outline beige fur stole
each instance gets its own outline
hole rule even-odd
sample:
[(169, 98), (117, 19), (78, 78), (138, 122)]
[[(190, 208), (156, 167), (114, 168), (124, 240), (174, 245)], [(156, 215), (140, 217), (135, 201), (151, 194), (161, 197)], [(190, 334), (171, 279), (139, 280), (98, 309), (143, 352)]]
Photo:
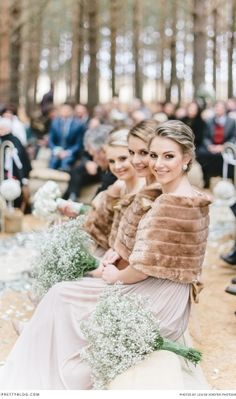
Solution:
[(142, 272), (150, 276), (186, 283), (193, 283), (198, 281), (200, 276), (205, 253), (208, 232), (209, 218), (209, 211), (208, 207), (210, 200), (203, 193), (195, 197), (180, 197), (168, 194), (161, 194), (154, 202), (149, 210), (139, 223), (134, 248), (129, 260), (130, 265), (137, 270)]
[(116, 239), (118, 230), (119, 228), (120, 222), (125, 212), (129, 206), (133, 203), (134, 199), (137, 194), (128, 194), (121, 198), (119, 199), (113, 207), (114, 211), (113, 223), (112, 224), (110, 233), (109, 238), (109, 246), (114, 249), (114, 243)]
[(119, 227), (116, 234), (114, 242), (112, 244), (115, 251), (120, 255), (122, 259), (128, 261), (130, 255), (133, 249), (134, 244), (138, 225), (141, 219), (145, 213), (149, 210), (151, 205), (156, 198), (161, 194), (160, 186), (156, 183), (143, 188), (139, 193), (137, 193), (131, 204), (127, 208), (120, 219)]
[(96, 243), (106, 250), (109, 249), (109, 245), (108, 241), (113, 221), (114, 213), (114, 208), (115, 204), (119, 201), (120, 197), (113, 195), (112, 190), (108, 188), (107, 190), (101, 192), (96, 196), (92, 202), (92, 207), (86, 216), (86, 220), (84, 224), (84, 229), (89, 233)]

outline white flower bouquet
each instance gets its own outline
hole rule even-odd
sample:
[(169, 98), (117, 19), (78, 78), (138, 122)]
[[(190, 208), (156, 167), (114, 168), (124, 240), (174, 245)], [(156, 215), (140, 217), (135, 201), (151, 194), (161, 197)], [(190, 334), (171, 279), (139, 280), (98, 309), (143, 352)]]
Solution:
[(33, 259), (34, 276), (35, 280), (33, 286), (37, 296), (41, 296), (45, 294), (51, 286), (58, 282), (64, 281), (75, 280), (83, 276), (88, 272), (95, 269), (98, 265), (98, 260), (91, 255), (91, 251), (93, 244), (93, 242), (89, 235), (83, 230), (84, 217), (79, 217), (68, 222), (52, 226), (41, 235), (37, 242), (37, 256)]
[(136, 294), (126, 295), (122, 295), (121, 291), (118, 285), (106, 289), (100, 298), (95, 310), (87, 321), (81, 321), (81, 328), (85, 338), (88, 340), (88, 346), (82, 349), (81, 356), (88, 361), (92, 371), (92, 377), (94, 389), (106, 389), (107, 385), (118, 375), (137, 363), (156, 350), (168, 350), (186, 358), (196, 365), (201, 359), (201, 353), (193, 348), (189, 348), (164, 338), (160, 334), (159, 327), (151, 311), (147, 309), (148, 299)]
[(53, 181), (47, 181), (43, 186), (39, 188), (34, 197), (34, 209), (33, 214), (37, 216), (47, 218), (53, 215), (57, 210), (57, 202), (56, 200), (61, 197), (61, 193), (59, 188), (57, 184)]
[(61, 198), (61, 192), (57, 183), (49, 180), (43, 186), (39, 188), (34, 197), (34, 207), (33, 214), (41, 218), (49, 219), (49, 221), (53, 221), (56, 215), (61, 215), (58, 209), (62, 206), (68, 204), (73, 211), (78, 214), (85, 214), (90, 207), (81, 203), (77, 203), (72, 201), (66, 201)]

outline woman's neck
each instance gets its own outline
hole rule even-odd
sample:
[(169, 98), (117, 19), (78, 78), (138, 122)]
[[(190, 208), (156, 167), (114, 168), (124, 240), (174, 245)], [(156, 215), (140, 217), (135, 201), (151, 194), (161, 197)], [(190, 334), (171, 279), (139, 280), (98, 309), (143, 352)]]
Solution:
[(139, 178), (136, 176), (132, 177), (134, 178), (130, 178), (130, 179), (125, 181), (126, 190), (126, 194), (130, 194), (138, 192), (145, 184), (145, 180), (143, 178)]
[(155, 176), (152, 174), (150, 174), (150, 175), (146, 177), (146, 185), (148, 186), (155, 183), (156, 181)]
[(189, 182), (187, 175), (182, 175), (184, 176), (181, 176), (177, 179), (165, 185), (162, 185), (162, 192), (166, 194), (171, 194), (181, 196), (194, 196), (195, 194), (195, 192), (193, 188)]

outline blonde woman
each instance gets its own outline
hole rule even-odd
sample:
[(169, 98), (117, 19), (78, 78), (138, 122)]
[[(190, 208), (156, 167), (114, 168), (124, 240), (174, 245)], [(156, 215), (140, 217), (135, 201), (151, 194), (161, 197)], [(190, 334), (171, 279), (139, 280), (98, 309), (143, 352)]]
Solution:
[[(106, 143), (104, 147), (105, 152), (110, 171), (116, 176), (118, 180), (106, 190), (97, 195), (92, 202), (92, 208), (86, 216), (84, 228), (91, 236), (95, 241), (99, 247), (103, 249), (103, 252), (109, 248), (109, 238), (112, 228), (114, 232), (114, 212), (116, 215), (116, 219), (118, 218), (117, 213), (120, 214), (115, 207), (117, 203), (123, 198), (132, 200), (137, 192), (145, 185), (145, 179), (139, 177), (129, 159), (128, 144), (128, 138), (129, 130), (125, 128), (112, 131), (108, 136)], [(101, 256), (102, 252), (100, 249), (99, 253)]]
[[(91, 208), (86, 215), (84, 227), (94, 240), (97, 245), (96, 253), (101, 256), (109, 247), (109, 235), (110, 235), (115, 211), (117, 220), (119, 213), (116, 208), (116, 204), (124, 197), (131, 202), (135, 195), (145, 184), (145, 179), (139, 177), (129, 159), (128, 144), (128, 135), (129, 131), (127, 128), (115, 129), (109, 133), (106, 141), (103, 147), (104, 152), (108, 166), (113, 175), (117, 177), (117, 181), (107, 188), (108, 189), (101, 192), (93, 199)], [(65, 215), (71, 217), (78, 216), (72, 209), (69, 201), (61, 208), (61, 212)]]

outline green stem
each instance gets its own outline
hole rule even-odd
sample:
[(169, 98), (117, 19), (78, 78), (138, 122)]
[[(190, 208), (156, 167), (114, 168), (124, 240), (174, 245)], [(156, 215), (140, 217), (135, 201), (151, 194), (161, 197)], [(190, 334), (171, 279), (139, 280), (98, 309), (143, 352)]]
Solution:
[(81, 208), (80, 209), (80, 215), (83, 215), (87, 213), (91, 207), (91, 206), (83, 204)]
[(179, 343), (177, 343), (161, 337), (160, 338), (159, 336), (155, 342), (155, 346), (153, 347), (157, 350), (165, 350), (173, 352), (187, 359), (196, 365), (199, 363), (202, 357), (202, 353), (199, 351), (193, 348), (189, 348)]

